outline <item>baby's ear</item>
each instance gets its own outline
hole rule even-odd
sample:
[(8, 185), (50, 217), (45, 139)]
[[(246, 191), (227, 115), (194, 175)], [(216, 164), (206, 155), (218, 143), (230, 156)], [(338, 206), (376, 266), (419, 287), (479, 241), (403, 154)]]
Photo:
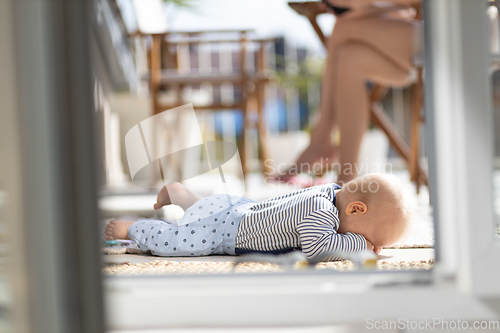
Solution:
[(361, 215), (366, 213), (367, 211), (367, 206), (364, 202), (360, 201), (354, 201), (350, 203), (349, 203), (346, 208), (346, 215)]

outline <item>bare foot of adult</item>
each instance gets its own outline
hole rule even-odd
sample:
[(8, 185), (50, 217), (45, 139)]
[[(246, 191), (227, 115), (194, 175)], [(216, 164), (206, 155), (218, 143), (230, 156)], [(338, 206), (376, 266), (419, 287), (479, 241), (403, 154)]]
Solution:
[(324, 144), (319, 147), (316, 145), (309, 145), (305, 151), (300, 156), (291, 168), (285, 173), (275, 178), (279, 181), (288, 182), (297, 174), (307, 172), (313, 172), (316, 174), (320, 174), (338, 159), (339, 155), (339, 147), (332, 145)]
[(129, 227), (136, 221), (120, 220), (111, 220), (107, 225), (105, 229), (105, 234), (104, 239), (107, 240), (125, 239), (129, 239), (128, 235), (128, 231)]

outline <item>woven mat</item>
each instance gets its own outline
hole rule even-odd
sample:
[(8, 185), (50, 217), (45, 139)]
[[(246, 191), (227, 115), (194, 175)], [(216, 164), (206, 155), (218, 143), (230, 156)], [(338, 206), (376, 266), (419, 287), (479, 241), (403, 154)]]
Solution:
[[(204, 274), (239, 273), (283, 272), (284, 268), (276, 264), (264, 263), (241, 263), (235, 266), (232, 262), (180, 262), (164, 260), (156, 260), (148, 263), (132, 264), (128, 262), (120, 263), (104, 263), (103, 268), (103, 273), (107, 275), (165, 275), (188, 274)], [(376, 270), (410, 270), (423, 269), (428, 270), (433, 266), (434, 260), (390, 262), (388, 261), (378, 261)], [(330, 269), (341, 271), (350, 271), (354, 269), (354, 264), (350, 261), (336, 261), (334, 262), (324, 262), (316, 264), (315, 269), (319, 270)]]

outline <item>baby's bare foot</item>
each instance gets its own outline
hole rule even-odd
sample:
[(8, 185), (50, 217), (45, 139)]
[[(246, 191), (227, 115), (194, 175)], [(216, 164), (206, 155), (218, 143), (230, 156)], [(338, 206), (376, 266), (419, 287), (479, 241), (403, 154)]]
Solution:
[[(167, 189), (167, 186), (164, 186), (160, 191), (158, 194), (157, 199), (157, 203), (154, 204), (154, 209), (159, 209), (164, 206), (172, 203), (170, 198), (169, 193)], [(169, 187), (171, 186), (170, 184)]]
[(105, 229), (105, 234), (104, 239), (106, 240), (125, 239), (129, 239), (128, 234), (128, 228), (136, 221), (120, 220), (111, 220), (107, 225)]

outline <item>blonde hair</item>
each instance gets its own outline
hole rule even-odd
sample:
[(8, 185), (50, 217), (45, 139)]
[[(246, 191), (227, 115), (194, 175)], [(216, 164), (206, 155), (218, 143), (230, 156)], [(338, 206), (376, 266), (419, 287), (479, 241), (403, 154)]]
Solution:
[(358, 200), (364, 202), (368, 208), (367, 215), (377, 221), (377, 227), (382, 232), (388, 232), (389, 229), (396, 235), (392, 245), (398, 245), (405, 241), (411, 232), (412, 223), (416, 208), (416, 202), (415, 197), (410, 191), (409, 187), (395, 176), (387, 174), (367, 174), (346, 183), (343, 187), (349, 201), (353, 201)]

